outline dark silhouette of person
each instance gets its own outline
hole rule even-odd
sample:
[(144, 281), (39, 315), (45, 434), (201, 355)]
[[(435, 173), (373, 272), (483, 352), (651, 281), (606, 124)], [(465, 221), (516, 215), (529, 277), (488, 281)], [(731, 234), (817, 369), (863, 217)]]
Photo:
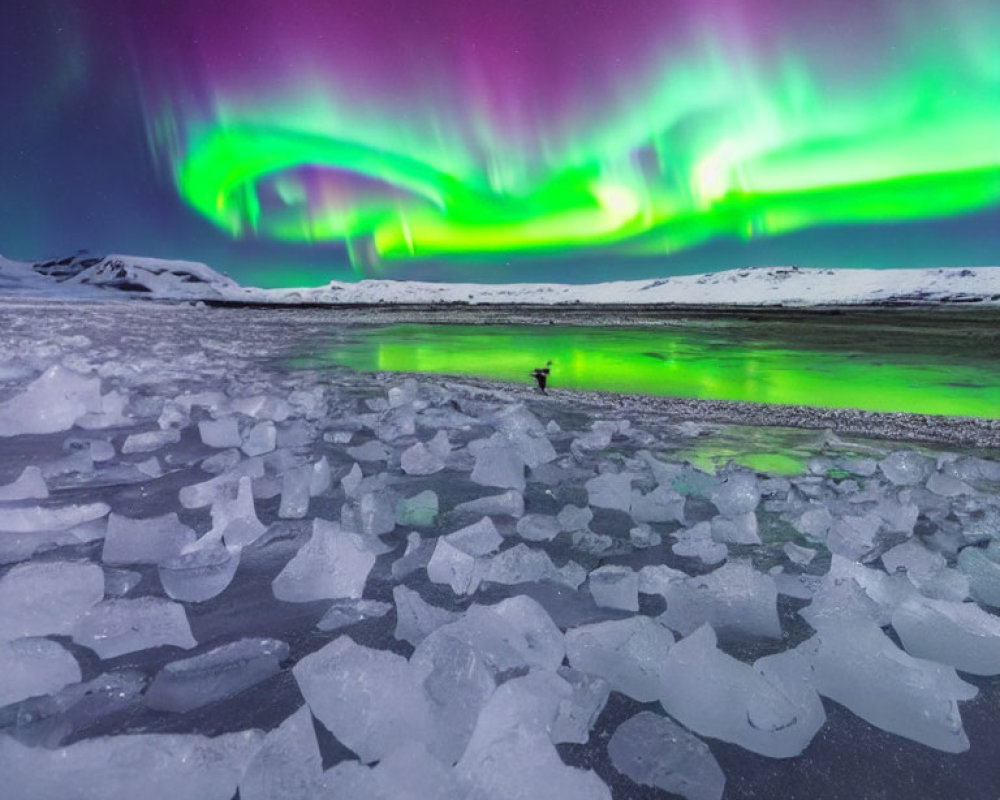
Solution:
[(534, 369), (531, 374), (531, 375), (535, 380), (542, 394), (546, 394), (546, 389), (548, 377), (550, 373), (550, 366), (553, 362), (551, 360), (546, 362), (544, 367)]

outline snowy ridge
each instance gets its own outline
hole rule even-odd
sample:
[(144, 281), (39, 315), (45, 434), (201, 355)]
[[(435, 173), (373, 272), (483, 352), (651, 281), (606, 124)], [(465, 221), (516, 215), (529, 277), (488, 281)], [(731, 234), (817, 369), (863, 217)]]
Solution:
[(1000, 267), (909, 269), (810, 269), (795, 267), (762, 267), (650, 280), (621, 281), (590, 284), (533, 283), (511, 284), (443, 283), (389, 280), (365, 280), (355, 283), (334, 281), (316, 288), (270, 289), (243, 286), (201, 263), (117, 255), (101, 257), (77, 256), (34, 264), (0, 259), (0, 293), (66, 297), (107, 296), (108, 289), (156, 300), (203, 300), (286, 305), (305, 304), (342, 305), (390, 304), (639, 305), (816, 306), (966, 304), (1000, 306)]

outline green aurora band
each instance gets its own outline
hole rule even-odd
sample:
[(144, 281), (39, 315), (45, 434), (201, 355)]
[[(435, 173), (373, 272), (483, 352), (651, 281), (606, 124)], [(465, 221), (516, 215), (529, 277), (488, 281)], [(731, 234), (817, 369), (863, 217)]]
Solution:
[(572, 254), (582, 249), (609, 248), (620, 254), (671, 254), (714, 239), (774, 236), (811, 227), (930, 219), (986, 209), (1000, 202), (1000, 50), (995, 24), (936, 41), (932, 33), (910, 34), (904, 52), (878, 73), (843, 77), (792, 47), (767, 59), (713, 35), (663, 57), (604, 111), (535, 120), (520, 130), (502, 131), (487, 109), (470, 97), (465, 114), (448, 114), (418, 98), (351, 106), (347, 91), (321, 70), (276, 81), (278, 88), (251, 94), (215, 92), (209, 110), (193, 111), (166, 99), (149, 122), (152, 145), (166, 159), (180, 194), (194, 210), (234, 237), (255, 236), (287, 242), (346, 241), (356, 270), (369, 273), (385, 260), (525, 253)]

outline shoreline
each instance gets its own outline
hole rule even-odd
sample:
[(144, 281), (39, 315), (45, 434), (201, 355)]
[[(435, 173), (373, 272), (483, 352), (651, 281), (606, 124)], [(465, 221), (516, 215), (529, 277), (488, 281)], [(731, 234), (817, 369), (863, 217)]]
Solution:
[(656, 419), (665, 423), (691, 422), (768, 427), (831, 430), (838, 435), (860, 436), (908, 443), (956, 446), (995, 451), (1000, 448), (1000, 419), (917, 414), (905, 412), (881, 412), (856, 409), (760, 403), (565, 389), (552, 386), (544, 397), (531, 386), (461, 375), (411, 372), (375, 372), (371, 373), (381, 384), (408, 378), (425, 381), (436, 377), (445, 385), (497, 395), (504, 395), (539, 404), (567, 404), (573, 409), (584, 409), (601, 414), (628, 416), (634, 419)]

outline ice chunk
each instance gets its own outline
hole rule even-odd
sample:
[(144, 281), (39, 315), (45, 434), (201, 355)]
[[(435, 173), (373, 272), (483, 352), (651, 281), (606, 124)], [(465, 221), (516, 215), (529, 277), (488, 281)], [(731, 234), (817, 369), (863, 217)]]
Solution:
[(76, 421), (76, 425), (87, 430), (96, 430), (130, 425), (134, 421), (124, 412), (129, 400), (127, 396), (113, 390), (102, 395), (100, 402), (100, 411), (94, 411), (83, 414)]
[(453, 546), (473, 556), (482, 556), (496, 551), (503, 540), (492, 521), (489, 517), (483, 517), (480, 521), (445, 536), (441, 537)]
[(206, 458), (200, 464), (202, 470), (214, 475), (220, 475), (235, 468), (241, 462), (241, 455), (239, 451), (234, 449), (227, 449)]
[(221, 500), (231, 500), (235, 495), (240, 479), (246, 477), (257, 479), (264, 477), (264, 465), (262, 459), (254, 458), (245, 461), (232, 469), (204, 482), (185, 486), (180, 489), (179, 496), (182, 507), (190, 509), (210, 505)]
[(777, 612), (777, 589), (772, 577), (758, 573), (747, 563), (729, 562), (709, 574), (672, 582), (665, 588), (664, 596), (667, 602), (667, 610), (662, 618), (666, 625), (687, 636), (706, 622), (720, 632), (736, 636), (781, 638), (781, 629)]
[(40, 469), (36, 466), (27, 466), (16, 480), (9, 484), (0, 487), (0, 501), (13, 501), (33, 499), (45, 499), (49, 497), (48, 489)]
[(77, 620), (71, 633), (74, 641), (93, 650), (104, 660), (123, 654), (171, 644), (188, 650), (196, 645), (183, 606), (178, 603), (155, 597), (144, 597), (136, 599), (113, 599), (98, 603)]
[(260, 748), (248, 765), (239, 783), (239, 800), (312, 800), (321, 795), (320, 784), (322, 777), (322, 760), (314, 730), (312, 717), (306, 705), (287, 718), (278, 728), (267, 733)]
[(437, 453), (433, 452), (428, 446), (421, 442), (417, 442), (402, 452), (401, 457), (401, 467), (404, 473), (411, 475), (429, 475), (439, 472), (444, 469), (445, 465), (444, 459)]
[(282, 490), (278, 516), (283, 519), (301, 519), (306, 516), (308, 510), (313, 476), (313, 468), (311, 464), (299, 467), (288, 469), (282, 477)]
[(496, 690), (479, 716), (471, 740), (456, 768), (459, 779), (470, 788), (469, 797), (505, 800), (540, 797), (571, 797), (577, 800), (610, 800), (611, 793), (595, 773), (565, 766), (551, 741), (550, 732), (557, 698), (548, 685), (559, 676), (528, 675), (508, 682)]
[(180, 522), (175, 511), (162, 516), (143, 519), (133, 519), (112, 513), (109, 517), (102, 554), (102, 561), (107, 565), (141, 563), (156, 564), (176, 556), (196, 540), (196, 532)]
[(639, 592), (646, 594), (657, 594), (662, 596), (665, 592), (668, 585), (675, 580), (682, 580), (686, 578), (687, 574), (663, 564), (655, 564), (642, 567), (639, 571)]
[(893, 548), (882, 554), (882, 560), (886, 570), (890, 575), (898, 572), (905, 573), (918, 588), (929, 582), (945, 568), (947, 564), (946, 559), (941, 554), (928, 550), (920, 541), (911, 539)]
[(934, 460), (913, 451), (901, 450), (894, 452), (879, 462), (879, 468), (892, 484), (899, 486), (912, 486), (924, 483), (934, 470)]
[(678, 540), (671, 548), (676, 555), (696, 558), (706, 565), (717, 564), (725, 560), (728, 554), (728, 550), (725, 544), (713, 541), (711, 524), (707, 522), (701, 522), (691, 527), (676, 532), (672, 535)]
[(0, 641), (30, 636), (63, 635), (70, 633), (77, 619), (104, 597), (104, 577), (101, 568), (95, 564), (58, 561), (46, 562), (31, 562), (14, 566), (0, 580)]
[(455, 515), (499, 516), (507, 516), (520, 517), (524, 512), (524, 501), (523, 496), (519, 491), (509, 490), (500, 494), (487, 496), (459, 504), (452, 510)]
[(588, 506), (581, 507), (576, 505), (568, 504), (561, 509), (557, 517), (562, 530), (570, 532), (586, 530), (593, 518), (593, 513)]
[(112, 568), (104, 568), (105, 590), (105, 595), (112, 597), (123, 596), (127, 594), (140, 583), (142, 577), (141, 573), (131, 570)]
[(5, 728), (7, 733), (25, 744), (54, 748), (77, 731), (90, 727), (93, 723), (130, 708), (136, 709), (142, 702), (141, 693), (147, 685), (146, 675), (136, 670), (119, 670), (100, 675), (90, 681), (70, 684), (52, 694), (38, 696), (21, 702), (9, 709), (16, 714), (16, 723)]
[(28, 532), (24, 533), (15, 533), (0, 531), (0, 564), (10, 564), (26, 560), (41, 549), (54, 546), (75, 545), (102, 539), (106, 526), (105, 520), (94, 520), (65, 530)]
[(972, 595), (981, 602), (994, 607), (1000, 607), (1000, 564), (989, 557), (984, 550), (976, 547), (965, 547), (959, 553), (957, 560), (957, 567), (968, 576)]
[(874, 512), (883, 520), (883, 530), (908, 536), (912, 535), (919, 513), (918, 506), (911, 502), (902, 502), (896, 497), (886, 497), (879, 500)]
[(392, 609), (392, 604), (374, 600), (354, 599), (339, 599), (334, 602), (317, 624), (317, 629), (325, 631), (332, 631), (355, 624), (363, 620), (382, 617)]
[(447, 583), (456, 594), (473, 594), (488, 570), (488, 560), (482, 557), (497, 550), (502, 540), (490, 517), (485, 517), (478, 522), (438, 539), (433, 553), (427, 565), (428, 577), (433, 583)]
[(565, 644), (569, 663), (573, 668), (605, 679), (612, 690), (620, 692), (640, 702), (652, 702), (659, 698), (661, 691), (660, 671), (666, 655), (675, 639), (667, 628), (647, 616), (636, 616), (627, 619), (602, 622), (567, 629), (565, 636)]
[(235, 576), (240, 560), (240, 549), (236, 547), (227, 547), (220, 544), (215, 544), (180, 555), (160, 563), (158, 569), (160, 581), (167, 595), (173, 599), (188, 602), (202, 602), (218, 595), (227, 588)]
[(798, 545), (791, 542), (786, 542), (783, 546), (783, 551), (790, 561), (795, 564), (802, 566), (811, 563), (816, 554), (816, 550)]
[(406, 659), (394, 653), (372, 649), (356, 644), (346, 636), (342, 636), (321, 649), (302, 658), (292, 670), (301, 691), (312, 712), (341, 742), (353, 750), (365, 764), (380, 759), (410, 740), (427, 741), (430, 733), (430, 713), (417, 679)]
[(725, 784), (725, 776), (707, 745), (672, 721), (660, 715), (644, 710), (621, 724), (615, 731), (608, 744), (608, 753), (615, 768), (638, 784), (655, 787), (691, 800), (721, 800)]
[(446, 430), (438, 430), (434, 436), (426, 443), (428, 450), (443, 459), (447, 459), (451, 452), (452, 446)]
[(316, 462), (312, 466), (309, 481), (309, 493), (311, 497), (319, 496), (327, 491), (330, 487), (332, 483), (332, 478), (330, 466), (327, 457), (323, 456)]
[(236, 417), (228, 416), (215, 420), (204, 420), (198, 423), (198, 427), (201, 440), (206, 446), (217, 448), (238, 448), (243, 444)]
[(93, 462), (105, 462), (109, 461), (115, 457), (116, 451), (114, 447), (110, 442), (102, 440), (94, 440), (89, 443), (90, 455)]
[(654, 532), (649, 524), (645, 523), (641, 523), (629, 530), (629, 542), (636, 548), (641, 549), (658, 546), (662, 543), (662, 538), (659, 533)]
[(724, 477), (712, 490), (709, 498), (723, 516), (734, 517), (754, 511), (759, 503), (760, 499), (760, 491), (758, 481), (753, 474), (742, 472), (733, 472)]
[(252, 730), (225, 734), (213, 738), (192, 734), (141, 734), (91, 738), (54, 750), (28, 747), (8, 737), (0, 737), (0, 772), (4, 777), (5, 792), (19, 800), (50, 800), (54, 798), (73, 798), (77, 800), (182, 800), (230, 800), (236, 792), (238, 780), (261, 743), (262, 733)]
[(470, 477), (472, 481), (480, 485), (514, 489), (522, 493), (525, 488), (525, 462), (519, 453), (507, 442), (492, 438), (488, 440), (478, 440), (469, 444), (469, 450), (475, 455), (475, 463)]
[(957, 753), (968, 749), (969, 743), (963, 728), (957, 701), (970, 699), (976, 695), (977, 688), (957, 678), (954, 668), (912, 657), (896, 647), (875, 623), (858, 619), (836, 620), (825, 620), (816, 636), (801, 645), (800, 649), (812, 661), (814, 686), (821, 694), (834, 700), (877, 727), (943, 751)]
[(280, 671), (280, 662), (287, 658), (289, 651), (288, 645), (281, 641), (268, 638), (246, 638), (217, 647), (193, 657), (170, 662), (159, 671), (144, 696), (148, 707), (159, 710), (182, 713), (230, 697), (275, 675)]
[(270, 420), (274, 422), (282, 422), (288, 419), (292, 411), (290, 404), (285, 399), (266, 395), (255, 395), (253, 396), (236, 398), (231, 401), (230, 406), (234, 412), (251, 416), (257, 419)]
[(370, 491), (361, 493), (357, 500), (355, 508), (357, 531), (366, 536), (377, 536), (389, 533), (396, 527), (396, 510), (398, 502), (397, 494), (389, 490), (383, 489), (379, 491)]
[(519, 535), (524, 539), (538, 542), (551, 540), (563, 530), (559, 521), (555, 516), (540, 514), (527, 514), (517, 522), (516, 529)]
[(263, 421), (256, 424), (245, 434), (241, 448), (244, 453), (249, 456), (256, 456), (272, 452), (276, 445), (276, 429), (274, 423), (270, 421)]
[(350, 498), (354, 497), (363, 479), (363, 475), (359, 465), (355, 462), (348, 473), (342, 477), (340, 482), (346, 497)]
[(0, 708), (27, 698), (56, 692), (68, 684), (80, 682), (81, 672), (77, 661), (67, 650), (57, 643), (46, 638), (20, 638), (10, 642), (0, 642), (0, 672), (3, 676), (0, 686)]
[(399, 501), (396, 508), (396, 524), (404, 526), (421, 527), (428, 527), (433, 525), (438, 513), (439, 507), (437, 494), (431, 490), (425, 490), (414, 496)]
[(501, 676), (514, 670), (537, 669), (555, 670), (562, 662), (565, 652), (562, 634), (544, 609), (534, 600), (524, 595), (518, 595), (491, 606), (474, 604), (456, 621), (440, 628), (429, 634), (417, 649), (436, 646), (432, 640), (442, 636), (452, 636), (469, 643), (484, 660), (494, 676)]
[(373, 553), (360, 549), (351, 534), (343, 530), (338, 523), (316, 518), (313, 522), (313, 530), (311, 538), (288, 563), (272, 583), (274, 594), (277, 599), (289, 602), (304, 602), (321, 599), (352, 598), (357, 599), (361, 597), (369, 574), (377, 558)]
[(466, 790), (460, 786), (454, 772), (429, 752), (422, 742), (409, 742), (395, 749), (372, 768), (367, 768), (356, 761), (342, 761), (323, 774), (323, 798), (363, 798), (367, 800), (424, 800), (429, 797), (438, 800), (463, 800), (469, 796)]
[(86, 376), (58, 365), (52, 365), (40, 376), (26, 386), (23, 391), (0, 404), (0, 438), (27, 434), (44, 434), (69, 430), (77, 419), (88, 413), (101, 411), (100, 378)]
[(481, 711), (492, 694), (496, 686), (492, 673), (480, 655), (468, 641), (448, 636), (438, 636), (428, 639), (415, 651), (410, 663), (415, 679), (419, 684), (430, 715), (432, 734), (428, 747), (437, 758), (450, 765), (459, 759), (466, 748)]
[(599, 607), (638, 612), (638, 574), (626, 566), (612, 565), (605, 565), (592, 571), (588, 578), (588, 586), (591, 596)]
[(774, 758), (785, 758), (799, 755), (806, 747), (823, 723), (802, 706), (803, 689), (798, 685), (786, 688), (769, 680), (764, 674), (717, 649), (715, 634), (710, 626), (704, 625), (692, 634), (674, 644), (662, 664), (660, 701), (667, 713), (697, 734), (731, 742), (751, 751)]
[(938, 495), (945, 497), (955, 497), (961, 495), (967, 495), (976, 493), (967, 483), (951, 475), (944, 473), (935, 473), (928, 480), (926, 485), (928, 489)]
[(637, 490), (632, 491), (630, 514), (636, 522), (684, 522), (684, 514), (685, 498), (671, 488), (664, 486), (658, 486), (651, 492), (644, 494)]
[(474, 593), (488, 570), (488, 560), (474, 556), (454, 546), (444, 537), (438, 537), (434, 550), (427, 564), (428, 579), (433, 583), (448, 584), (455, 594), (463, 595)]
[(396, 639), (408, 642), (416, 647), (433, 631), (458, 619), (459, 614), (427, 603), (417, 592), (403, 585), (396, 585), (393, 590), (397, 622), (394, 635)]
[(362, 445), (347, 448), (347, 453), (351, 458), (361, 462), (386, 461), (391, 457), (391, 449), (383, 443), (377, 440), (372, 440)]
[(412, 532), (407, 535), (407, 545), (403, 555), (392, 564), (391, 572), (394, 579), (400, 580), (420, 569), (425, 568), (431, 557), (436, 545), (436, 539), (423, 539), (418, 532)]
[(612, 438), (612, 431), (604, 429), (597, 429), (586, 432), (575, 438), (571, 444), (571, 450), (604, 450), (610, 445)]
[(565, 584), (575, 589), (586, 579), (586, 572), (572, 561), (558, 569), (545, 551), (532, 548), (522, 543), (505, 550), (493, 557), (489, 564), (484, 580), (509, 585), (547, 580)]
[(213, 502), (211, 510), (213, 529), (221, 535), (228, 546), (245, 547), (257, 540), (267, 529), (259, 520), (256, 513), (250, 476), (244, 476), (239, 479), (237, 494), (234, 501), (222, 498)]
[(15, 533), (27, 533), (45, 531), (59, 531), (102, 518), (108, 514), (110, 508), (105, 502), (92, 503), (54, 507), (30, 506), (17, 506), (4, 509), (0, 522), (0, 531)]
[(912, 656), (954, 666), (956, 669), (973, 674), (990, 676), (1000, 674), (1000, 618), (988, 613), (973, 603), (952, 602), (927, 598), (912, 598), (899, 606), (892, 614), (892, 623), (906, 651)]
[(122, 446), (122, 454), (129, 454), (151, 452), (172, 444), (177, 444), (180, 440), (180, 431), (176, 429), (169, 429), (165, 430), (157, 430), (128, 435)]
[(599, 555), (611, 548), (614, 543), (610, 536), (596, 533), (588, 529), (580, 531), (574, 531), (571, 536), (572, 544), (578, 551), (593, 555)]
[(862, 516), (848, 515), (835, 519), (828, 532), (827, 543), (830, 551), (853, 561), (867, 562), (878, 556), (877, 535), (882, 526), (882, 521), (875, 513)]
[(560, 667), (557, 673), (569, 687), (569, 695), (559, 691), (560, 697), (556, 715), (551, 727), (550, 736), (553, 743), (573, 743), (584, 744), (588, 741), (590, 732), (604, 708), (609, 697), (610, 687), (607, 681), (602, 678), (568, 667)]
[(375, 427), (375, 432), (378, 439), (384, 442), (391, 442), (406, 436), (412, 436), (415, 432), (415, 410), (412, 403), (403, 403), (379, 415)]
[(590, 506), (624, 511), (629, 512), (632, 500), (631, 482), (636, 476), (630, 472), (616, 473), (605, 473), (586, 481), (585, 486), (588, 493), (588, 501)]
[(740, 545), (751, 545), (760, 544), (761, 540), (758, 531), (758, 524), (756, 513), (751, 511), (746, 513), (733, 516), (718, 515), (711, 520), (711, 531), (713, 540), (724, 543)]
[(834, 518), (826, 506), (813, 506), (804, 511), (793, 524), (799, 531), (815, 540), (821, 541), (825, 540)]

